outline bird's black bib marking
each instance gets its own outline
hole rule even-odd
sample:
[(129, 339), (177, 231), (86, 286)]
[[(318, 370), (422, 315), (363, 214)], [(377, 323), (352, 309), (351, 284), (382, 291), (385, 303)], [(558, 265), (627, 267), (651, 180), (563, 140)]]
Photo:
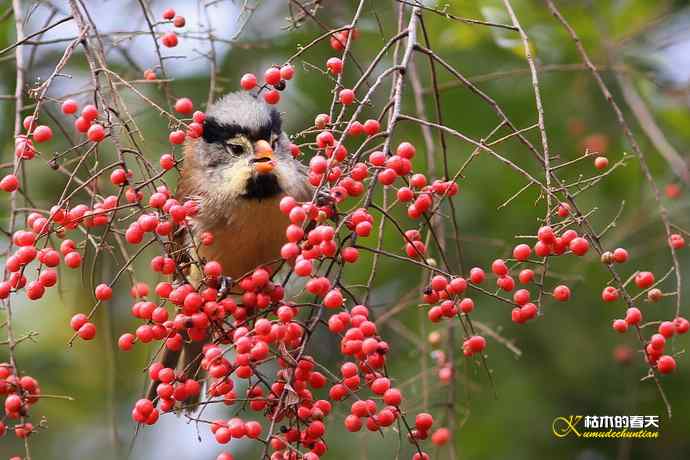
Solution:
[(263, 199), (273, 197), (283, 192), (282, 188), (281, 188), (275, 175), (270, 173), (268, 174), (260, 174), (252, 177), (248, 180), (245, 193), (242, 197), (249, 199)]

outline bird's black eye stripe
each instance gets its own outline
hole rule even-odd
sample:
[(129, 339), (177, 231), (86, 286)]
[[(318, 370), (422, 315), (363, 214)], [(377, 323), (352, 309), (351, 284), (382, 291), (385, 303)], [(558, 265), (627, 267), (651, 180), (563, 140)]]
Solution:
[(242, 134), (248, 137), (251, 141), (255, 142), (259, 140), (271, 140), (272, 134), (279, 135), (282, 131), (282, 121), (279, 112), (272, 108), (269, 112), (269, 119), (264, 123), (253, 129), (248, 128), (234, 123), (230, 124), (225, 123), (221, 123), (213, 117), (209, 117), (204, 121), (203, 138), (206, 143), (222, 143), (237, 136), (238, 134)]
[(236, 137), (239, 134), (247, 134), (246, 130), (240, 126), (235, 124), (221, 124), (212, 118), (208, 118), (204, 121), (203, 138), (206, 143), (223, 143), (229, 139)]

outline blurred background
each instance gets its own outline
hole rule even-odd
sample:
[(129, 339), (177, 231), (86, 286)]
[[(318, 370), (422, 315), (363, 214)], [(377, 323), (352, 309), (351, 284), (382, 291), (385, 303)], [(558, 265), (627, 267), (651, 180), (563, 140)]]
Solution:
[[(639, 380), (647, 373), (632, 334), (616, 334), (610, 322), (624, 314), (623, 303), (603, 304), (599, 294), (609, 277), (595, 256), (554, 262), (553, 270), (574, 292), (569, 303), (546, 303), (542, 317), (523, 326), (511, 323), (509, 306), (480, 297), (474, 318), (494, 328), (521, 350), (521, 357), (489, 338), (488, 352), (493, 384), (483, 369), (460, 361), (455, 382), (454, 444), (458, 459), (690, 459), (690, 367), (686, 356), (679, 357), (677, 372), (662, 379), (675, 415), (669, 420), (653, 383)], [(48, 427), (30, 439), (34, 459), (213, 459), (221, 450), (207, 430), (170, 415), (138, 432), (128, 413), (142, 393), (149, 350), (139, 345), (130, 353), (118, 352), (115, 338), (138, 325), (130, 315), (131, 300), (126, 282), (118, 283), (114, 299), (97, 314), (99, 333), (95, 341), (67, 346), (70, 316), (91, 309), (94, 280), (110, 279), (118, 266), (99, 260), (93, 273), (61, 272), (61, 287), (38, 302), (15, 301), (15, 329), (21, 335), (33, 330), (39, 335), (17, 347), (19, 369), (39, 379), (44, 394), (73, 396), (74, 400), (46, 399), (32, 409), (34, 425), (45, 415)], [(627, 102), (637, 96), (671, 148), (687, 161), (690, 138), (690, 10), (683, 1), (613, 0), (556, 2), (577, 32), (622, 107), (641, 144), (675, 224), (690, 229), (688, 190), (660, 152), (664, 147), (650, 141), (627, 104), (613, 71), (622, 73), (630, 84)], [(237, 89), (241, 75), (281, 63), (323, 31), (309, 17), (295, 28), (288, 20), (288, 1), (207, 1), (204, 9), (196, 1), (146, 1), (157, 18), (166, 6), (186, 17), (188, 34), (174, 50), (164, 50), (173, 95), (190, 97), (202, 109), (208, 99), (210, 42), (196, 39), (193, 31), (214, 29), (220, 93)], [(539, 67), (546, 122), (552, 153), (562, 161), (577, 158), (588, 148), (601, 151), (614, 163), (630, 150), (610, 108), (581, 62), (572, 42), (541, 1), (513, 0), (512, 4), (533, 45)], [(461, 179), (455, 214), (461, 227), (464, 267), (487, 266), (495, 257), (508, 257), (518, 235), (532, 235), (545, 211), (534, 190), (525, 193), (505, 207), (496, 208), (524, 185), (519, 176), (487, 156), (480, 156)], [(525, 127), (536, 122), (534, 96), (521, 42), (513, 31), (455, 22), (427, 11), (424, 15), (433, 49), (499, 102), (516, 126)], [(636, 163), (632, 159), (579, 198), (583, 209), (593, 210), (592, 221), (601, 231), (624, 206), (616, 224), (603, 241), (608, 248), (627, 247), (632, 257), (622, 274), (648, 269), (660, 277), (671, 265), (656, 202)], [(420, 410), (423, 392), (419, 366), (435, 366), (427, 335), (434, 330), (446, 335), (446, 327), (430, 324), (412, 296), (403, 312), (381, 324), (383, 337), (391, 344), (389, 371), (403, 387), (411, 410)], [(107, 44), (110, 67), (133, 80), (158, 61), (146, 27), (138, 0), (85, 1), (100, 32), (117, 37)], [(319, 68), (335, 53), (325, 41), (296, 60), (297, 73), (279, 104), (290, 134), (312, 125), (315, 114), (329, 110), (332, 85)], [(661, 439), (650, 441), (555, 439), (550, 428), (554, 417), (570, 415), (661, 415)], [(499, 123), (490, 108), (444, 73), (439, 72), (445, 124), (478, 140)], [(395, 458), (398, 444), (397, 432), (347, 434), (342, 426), (343, 407), (330, 420), (328, 458)], [(365, 1), (358, 40), (352, 44), (355, 57), (366, 65), (395, 30), (396, 1)], [(30, 85), (47, 78), (77, 29), (69, 21), (37, 38), (39, 46), (24, 46)], [(380, 316), (421, 280), (418, 268), (383, 258), (371, 302)], [(456, 0), (424, 3), (463, 17), (511, 23), (501, 0)], [(66, 180), (41, 160), (29, 164), (30, 196), (40, 208), (50, 207)], [(170, 149), (166, 121), (142, 105), (135, 115), (152, 162)], [(78, 52), (48, 94), (57, 99), (82, 90), (89, 78), (85, 58)], [(27, 35), (68, 13), (67, 1), (26, 1)], [(330, 28), (348, 24), (358, 2), (323, 0), (317, 18)], [(1, 162), (12, 161), (13, 101), (0, 100)], [(443, 421), (448, 391), (431, 370), (429, 409)], [(539, 171), (523, 145), (513, 141), (502, 144), (498, 151), (532, 172)], [(1, 56), (0, 93), (13, 94), (16, 68), (10, 53)], [(325, 335), (316, 338), (319, 357), (333, 368), (340, 365), (337, 343)], [(648, 320), (668, 319), (674, 315), (673, 297), (642, 307)], [(450, 170), (457, 170), (472, 151), (471, 146), (449, 138)], [(401, 123), (394, 140), (411, 140), (421, 149), (424, 143), (419, 127)], [(237, 459), (259, 458), (255, 445), (233, 440), (229, 447)], [(0, 457), (22, 455), (23, 447), (13, 435), (0, 439)], [(562, 174), (570, 181), (596, 174), (588, 159)], [(0, 48), (15, 42), (13, 20), (0, 22)], [(144, 256), (137, 267), (138, 280), (154, 285), (158, 280), (149, 270)], [(56, 104), (45, 105), (55, 133), (60, 122), (69, 127)], [(420, 54), (415, 60), (423, 87), (430, 87), (428, 63)], [(204, 414), (207, 419), (232, 416), (232, 409), (215, 405)], [(403, 242), (391, 227), (383, 245), (399, 252)], [(151, 99), (164, 100), (159, 85), (140, 86)], [(366, 281), (368, 273), (360, 268), (346, 274), (351, 283)], [(237, 38), (246, 2), (256, 9)], [(4, 195), (0, 202), (0, 224), (6, 229), (8, 203)], [(49, 147), (57, 152), (68, 147), (59, 134)], [(671, 344), (676, 353), (687, 346), (687, 335)], [(682, 268), (689, 272), (688, 248), (680, 252)], [(448, 458), (448, 447), (429, 450), (437, 458)], [(415, 113), (408, 85), (404, 111)], [(425, 101), (432, 117), (433, 98), (427, 91)], [(131, 93), (122, 92), (134, 108), (139, 103)], [(415, 167), (425, 169), (424, 155), (417, 155)], [(411, 450), (404, 443), (400, 458), (410, 458)], [(345, 81), (355, 81), (357, 74), (349, 68)], [(539, 145), (536, 130), (527, 136)], [(395, 215), (409, 225), (403, 210)], [(89, 96), (84, 93), (76, 98), (85, 104)], [(374, 102), (386, 101), (387, 89)], [(662, 287), (673, 291), (671, 278)]]

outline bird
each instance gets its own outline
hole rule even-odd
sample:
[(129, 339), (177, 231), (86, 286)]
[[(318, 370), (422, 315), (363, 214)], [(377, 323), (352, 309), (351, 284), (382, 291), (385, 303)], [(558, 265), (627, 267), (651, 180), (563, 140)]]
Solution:
[[(210, 245), (199, 245), (194, 254), (186, 254), (188, 260), (220, 262), (224, 279), (236, 280), (260, 266), (266, 266), (280, 258), (280, 249), (285, 242), (285, 230), (290, 221), (280, 210), (279, 204), (282, 197), (289, 196), (300, 202), (312, 200), (314, 190), (308, 180), (308, 173), (305, 165), (293, 157), (289, 138), (282, 129), (282, 117), (278, 111), (248, 92), (234, 92), (225, 95), (208, 107), (203, 124), (203, 132), (200, 137), (187, 139), (184, 148), (184, 159), (176, 193), (177, 200), (195, 200), (199, 211), (187, 222), (187, 229), (176, 240), (178, 248), (195, 247), (189, 240), (198, 241), (201, 234), (208, 231), (214, 236)], [(164, 367), (175, 369), (189, 378), (197, 378), (203, 347), (211, 338), (195, 342), (186, 336), (181, 352), (165, 348), (160, 361)], [(202, 276), (192, 263), (187, 274), (188, 281), (197, 288)], [(148, 399), (155, 400), (158, 382), (153, 380), (146, 395)], [(193, 408), (199, 396), (185, 400), (185, 406)]]

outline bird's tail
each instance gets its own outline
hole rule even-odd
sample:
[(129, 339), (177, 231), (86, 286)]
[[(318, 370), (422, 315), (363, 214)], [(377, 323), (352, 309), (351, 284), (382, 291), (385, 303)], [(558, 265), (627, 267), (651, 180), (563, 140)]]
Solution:
[[(182, 375), (186, 378), (191, 378), (196, 380), (200, 380), (202, 376), (200, 367), (202, 356), (203, 347), (208, 343), (208, 338), (200, 341), (186, 341), (180, 351), (174, 351), (165, 347), (163, 353), (159, 362), (166, 368), (170, 368), (176, 371), (176, 375)], [(186, 399), (181, 404), (188, 413), (196, 411), (201, 395), (201, 391)], [(149, 386), (146, 394), (146, 398), (155, 402), (158, 396), (157, 392), (157, 388), (161, 381), (155, 379)]]

